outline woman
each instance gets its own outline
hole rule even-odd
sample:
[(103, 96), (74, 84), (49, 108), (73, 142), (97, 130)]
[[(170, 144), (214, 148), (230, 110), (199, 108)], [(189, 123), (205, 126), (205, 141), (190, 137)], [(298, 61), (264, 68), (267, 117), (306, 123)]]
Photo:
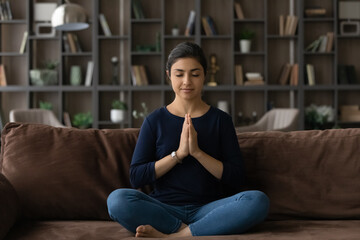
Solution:
[(259, 191), (247, 191), (238, 193), (229, 197), (226, 193), (230, 190), (238, 192), (244, 181), (244, 176), (242, 158), (231, 117), (224, 112), (205, 103), (201, 98), (207, 69), (207, 63), (202, 49), (194, 43), (185, 42), (176, 46), (169, 55), (166, 67), (166, 72), (175, 93), (175, 98), (171, 104), (156, 110), (147, 117), (142, 125), (130, 168), (130, 180), (135, 189), (148, 184), (154, 184), (154, 190), (149, 196), (143, 193), (133, 189), (118, 189), (111, 193), (108, 199), (108, 208), (111, 218), (119, 223), (138, 237), (175, 237), (232, 234), (242, 233), (265, 219), (268, 211), (269, 201), (266, 195)]

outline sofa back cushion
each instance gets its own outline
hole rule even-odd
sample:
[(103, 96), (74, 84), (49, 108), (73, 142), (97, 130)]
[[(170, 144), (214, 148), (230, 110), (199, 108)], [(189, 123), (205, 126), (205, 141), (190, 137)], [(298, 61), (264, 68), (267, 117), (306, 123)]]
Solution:
[(129, 178), (129, 167), (133, 151), (136, 143), (139, 129), (98, 130), (94, 129), (82, 130), (71, 128), (57, 128), (40, 124), (8, 123), (4, 129), (2, 136), (2, 149), (0, 163), (0, 170), (12, 184), (18, 193), (23, 217), (31, 219), (109, 219), (107, 211), (106, 198), (112, 190), (122, 187), (130, 187)]
[(289, 132), (270, 132), (242, 133), (238, 134), (238, 140), (244, 156), (248, 181), (250, 188), (263, 190), (269, 197), (271, 202), (269, 219), (298, 218), (335, 219), (360, 219), (360, 129), (321, 130)]

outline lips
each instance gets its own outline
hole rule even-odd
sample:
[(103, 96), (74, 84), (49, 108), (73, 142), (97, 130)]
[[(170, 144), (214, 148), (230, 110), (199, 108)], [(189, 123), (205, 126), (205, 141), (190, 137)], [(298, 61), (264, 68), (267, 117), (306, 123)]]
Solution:
[(186, 93), (193, 91), (193, 89), (182, 89), (180, 90)]

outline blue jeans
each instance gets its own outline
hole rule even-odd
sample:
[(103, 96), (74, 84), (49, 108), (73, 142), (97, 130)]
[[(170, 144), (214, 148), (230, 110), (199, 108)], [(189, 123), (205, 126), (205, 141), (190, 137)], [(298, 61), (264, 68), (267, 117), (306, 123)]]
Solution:
[(266, 218), (269, 207), (269, 199), (265, 194), (259, 191), (245, 191), (226, 198), (222, 199), (200, 206), (196, 205), (176, 206), (165, 204), (139, 191), (132, 189), (117, 189), (110, 194), (107, 201), (108, 209), (110, 217), (115, 221), (119, 222), (125, 228), (134, 233), (139, 225), (150, 225), (159, 231), (166, 234), (177, 232), (183, 222), (188, 225), (193, 236), (223, 235), (230, 234), (238, 234), (244, 232), (253, 226), (261, 222)]

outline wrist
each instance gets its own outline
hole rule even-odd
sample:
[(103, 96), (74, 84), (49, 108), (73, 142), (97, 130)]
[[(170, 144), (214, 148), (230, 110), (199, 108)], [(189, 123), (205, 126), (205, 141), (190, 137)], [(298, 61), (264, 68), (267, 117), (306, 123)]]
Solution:
[(178, 163), (182, 164), (180, 163), (182, 163), (182, 158), (181, 160), (177, 154), (177, 151), (173, 151), (170, 155), (171, 155), (172, 159)]

